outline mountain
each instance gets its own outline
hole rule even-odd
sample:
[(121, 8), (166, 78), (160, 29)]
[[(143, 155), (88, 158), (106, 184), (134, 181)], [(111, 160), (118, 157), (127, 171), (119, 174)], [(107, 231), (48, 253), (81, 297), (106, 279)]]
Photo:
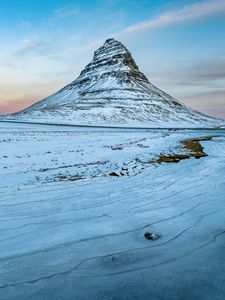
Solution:
[(121, 43), (112, 38), (106, 40), (103, 46), (94, 52), (94, 56), (92, 60), (85, 68), (75, 80), (54, 94), (42, 100), (22, 111), (8, 116), (5, 118), (38, 122), (92, 125), (127, 126), (154, 127), (207, 127), (224, 125), (225, 122), (202, 114), (188, 107), (151, 84), (145, 75), (140, 71), (128, 49)]

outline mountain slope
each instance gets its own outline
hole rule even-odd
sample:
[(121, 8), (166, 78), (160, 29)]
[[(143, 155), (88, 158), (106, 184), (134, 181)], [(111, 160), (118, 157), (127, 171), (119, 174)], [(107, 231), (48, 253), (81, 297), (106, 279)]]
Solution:
[(92, 60), (81, 73), (78, 78), (54, 94), (18, 113), (10, 115), (7, 118), (14, 119), (53, 123), (84, 124), (118, 126), (163, 127), (196, 127), (219, 126), (225, 122), (204, 115), (184, 105), (175, 99), (151, 84), (143, 73), (140, 72), (130, 53), (123, 44), (113, 39), (107, 39), (103, 46), (96, 51)]

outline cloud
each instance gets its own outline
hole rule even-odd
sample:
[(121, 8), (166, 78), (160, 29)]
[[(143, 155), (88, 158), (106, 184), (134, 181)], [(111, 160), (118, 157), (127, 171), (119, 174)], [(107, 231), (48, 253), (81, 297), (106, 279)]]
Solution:
[(19, 25), (24, 28), (27, 28), (31, 26), (31, 22), (29, 21), (21, 21)]
[[(65, 82), (75, 75), (79, 73), (85, 63), (89, 61), (93, 51), (101, 45), (106, 37), (100, 32), (96, 39), (89, 43), (86, 43), (86, 39), (75, 31), (71, 31), (68, 41), (61, 40), (60, 43), (54, 40), (50, 41), (45, 39), (40, 36), (34, 36), (24, 40), (15, 48), (8, 52), (7, 59), (3, 58), (0, 64), (4, 66), (6, 62), (10, 68), (10, 72), (6, 77), (3, 71), (4, 78), (9, 78), (13, 87), (16, 78), (20, 84), (14, 96), (10, 94), (10, 99), (15, 99), (18, 94), (26, 88), (30, 88), (30, 97), (23, 96), (16, 101), (26, 101), (20, 106), (24, 106), (27, 100), (40, 98), (35, 96), (36, 90), (36, 81), (41, 83), (40, 91), (42, 91), (46, 81), (46, 96), (59, 87), (63, 86)], [(165, 64), (160, 68), (160, 64), (156, 66), (156, 71), (151, 73), (151, 77), (158, 80), (159, 86), (166, 90), (168, 85), (168, 92), (177, 93), (183, 97), (189, 95), (191, 90), (194, 94), (197, 90), (216, 93), (217, 86), (218, 82), (225, 79), (225, 57), (221, 57), (217, 59), (215, 57), (210, 61), (204, 61), (189, 65), (173, 64), (166, 69)], [(196, 4), (190, 4), (180, 9), (164, 13), (153, 19), (127, 27), (119, 32), (107, 35), (127, 39), (132, 32), (137, 33), (146, 29), (155, 29), (178, 24), (190, 21), (195, 21), (225, 13), (225, 0), (198, 1)], [(53, 25), (58, 21), (80, 14), (79, 9), (75, 8), (61, 7), (54, 11), (51, 17)], [(58, 79), (57, 88), (49, 88), (49, 80), (54, 80), (54, 76)], [(222, 94), (218, 95), (215, 94), (219, 102), (222, 101)], [(202, 95), (202, 100), (206, 99), (206, 95)], [(9, 103), (5, 109), (11, 109)], [(25, 20), (23, 26), (28, 26)], [(77, 42), (71, 45), (72, 40)], [(5, 97), (8, 93), (2, 93)], [(146, 74), (149, 70), (144, 70)], [(196, 99), (193, 94), (192, 99)], [(107, 32), (111, 31), (108, 27)], [(33, 88), (35, 84), (35, 93)], [(30, 87), (27, 86), (29, 82)]]
[(76, 34), (73, 34), (68, 36), (68, 39), (74, 41), (79, 41), (81, 39), (82, 35), (83, 34), (78, 34), (80, 33)]
[(202, 87), (207, 90), (214, 87), (218, 88), (225, 85), (225, 56), (218, 56), (214, 54), (210, 58), (206, 59), (199, 59), (196, 61), (186, 60), (181, 63), (177, 64), (175, 60), (171, 60), (168, 64), (161, 64), (157, 62), (154, 66), (154, 62), (151, 68), (151, 72), (147, 69), (145, 71), (146, 75), (151, 75), (151, 79), (152, 78), (157, 81), (157, 80), (169, 86), (173, 85), (185, 87)]
[(102, 42), (102, 40), (95, 40), (95, 41), (88, 43), (87, 43), (84, 45), (80, 47), (80, 51), (83, 52), (81, 51), (85, 51), (89, 52), (95, 50), (99, 47), (101, 46)]
[[(66, 84), (64, 81), (58, 80), (52, 76), (51, 78), (47, 77), (47, 74), (39, 74), (44, 77), (42, 81), (30, 78), (32, 79), (28, 83), (26, 79), (22, 81), (16, 82), (0, 83), (0, 115), (21, 110), (42, 99), (46, 97), (60, 89), (60, 88)], [(35, 94), (34, 92), (35, 89)]]
[(22, 109), (31, 105), (35, 103), (38, 99), (34, 99), (33, 95), (32, 98), (25, 99), (21, 98), (20, 99), (9, 102), (4, 102), (0, 104), (0, 115), (2, 115), (16, 112), (22, 110)]
[(170, 26), (174, 24), (181, 23), (189, 21), (196, 20), (204, 18), (216, 16), (225, 13), (225, 0), (209, 0), (211, 1), (206, 1), (194, 3), (177, 10), (168, 12), (158, 16), (157, 18), (143, 22), (135, 24), (124, 29), (124, 32), (134, 32), (141, 31), (147, 29), (153, 29), (162, 27), (166, 26)]
[(30, 38), (22, 40), (18, 46), (10, 50), (5, 57), (4, 60), (0, 57), (0, 65), (14, 66), (12, 65), (23, 66), (29, 64), (33, 61), (40, 59), (50, 59), (55, 62), (64, 60), (63, 55), (63, 50), (60, 45), (56, 45), (55, 41), (46, 40), (38, 36), (35, 36)]
[(216, 57), (218, 58), (214, 58), (214, 60), (207, 61), (204, 63), (199, 63), (194, 66), (189, 68), (188, 72), (185, 74), (189, 77), (191, 77), (195, 80), (197, 80), (201, 82), (216, 81), (221, 80), (225, 80), (225, 57)]
[(66, 7), (61, 7), (54, 10), (51, 16), (49, 16), (46, 20), (47, 23), (52, 27), (54, 27), (56, 23), (61, 21), (65, 21), (65, 19), (73, 17), (80, 15), (80, 11), (79, 8), (75, 7), (68, 7), (64, 6)]
[(208, 86), (208, 87), (224, 85), (225, 83), (225, 56), (219, 57), (211, 57), (210, 61), (208, 60), (203, 61), (194, 63), (188, 66), (185, 66), (179, 70), (174, 68), (170, 72), (170, 80), (174, 79), (174, 82), (181, 85), (204, 86)]
[(183, 96), (183, 100), (184, 100), (186, 104), (190, 105), (190, 106), (199, 110), (206, 114), (207, 114), (220, 118), (225, 119), (224, 103), (225, 99), (225, 89), (220, 90), (216, 91), (199, 92), (188, 94), (185, 96)]
[(57, 9), (54, 11), (54, 17), (52, 17), (56, 20), (57, 19), (63, 19), (69, 17), (75, 16), (79, 14), (80, 12), (81, 11), (77, 8), (70, 8), (66, 7), (62, 7)]
[(20, 45), (11, 51), (11, 54), (14, 56), (20, 56), (27, 55), (34, 52), (34, 51), (39, 53), (42, 54), (46, 54), (49, 52), (49, 48), (47, 44), (43, 41), (39, 39), (33, 38), (35, 39), (27, 39), (22, 41), (21, 45)]

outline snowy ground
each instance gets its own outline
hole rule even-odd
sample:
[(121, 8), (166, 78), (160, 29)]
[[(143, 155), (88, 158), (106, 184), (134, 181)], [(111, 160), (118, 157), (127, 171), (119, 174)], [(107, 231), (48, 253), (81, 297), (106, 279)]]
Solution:
[[(139, 299), (225, 299), (225, 251), (225, 131), (187, 131), (102, 129), (20, 124), (0, 123), (0, 299), (24, 300), (29, 299)], [(186, 152), (180, 143), (184, 138), (217, 135), (212, 141), (201, 142), (208, 157), (197, 159), (192, 158), (176, 163), (153, 164), (152, 161), (161, 154)], [(143, 238), (146, 231), (158, 234), (159, 238), (153, 241)]]

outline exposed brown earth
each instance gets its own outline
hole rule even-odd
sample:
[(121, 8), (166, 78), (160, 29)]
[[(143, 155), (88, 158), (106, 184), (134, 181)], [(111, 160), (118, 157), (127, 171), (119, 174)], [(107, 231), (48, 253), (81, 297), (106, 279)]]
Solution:
[(166, 156), (162, 155), (156, 160), (152, 162), (157, 163), (164, 163), (162, 162), (169, 163), (177, 163), (181, 160), (186, 159), (193, 157), (197, 159), (208, 156), (204, 151), (204, 147), (198, 142), (203, 141), (208, 141), (213, 140), (211, 139), (218, 136), (203, 136), (205, 137), (194, 138), (185, 140), (181, 142), (182, 146), (188, 151), (186, 154), (176, 154), (168, 155)]

